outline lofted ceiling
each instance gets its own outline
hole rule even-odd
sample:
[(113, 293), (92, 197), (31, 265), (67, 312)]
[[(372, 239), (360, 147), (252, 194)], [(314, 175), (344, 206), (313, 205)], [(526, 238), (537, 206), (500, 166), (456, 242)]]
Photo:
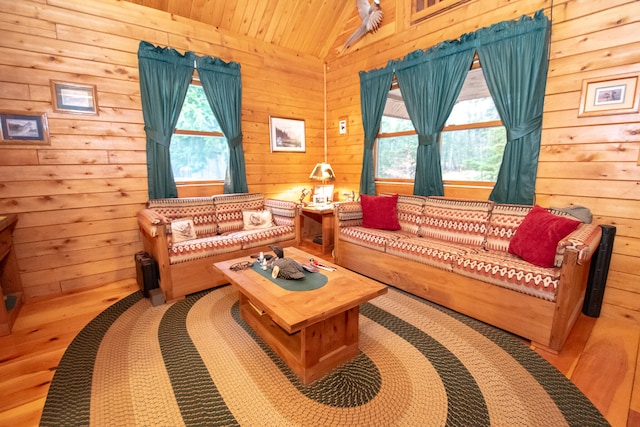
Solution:
[(301, 53), (324, 59), (331, 50), (336, 39), (341, 36), (346, 22), (353, 17), (357, 17), (356, 0), (307, 0), (303, 1), (293, 0), (125, 0), (127, 1), (205, 23), (221, 30), (246, 36)]
[[(357, 27), (361, 22), (357, 9), (357, 0), (123, 0), (133, 3), (204, 23), (215, 27), (222, 31), (249, 37), (303, 54), (323, 59), (336, 51), (334, 46), (340, 46)], [(469, 73), (458, 101), (488, 96), (488, 91), (481, 71)], [(385, 110), (386, 115), (408, 119), (408, 115), (400, 92), (397, 88), (391, 92)], [(381, 1), (384, 13), (383, 24), (395, 18), (394, 9), (385, 9), (385, 2)]]

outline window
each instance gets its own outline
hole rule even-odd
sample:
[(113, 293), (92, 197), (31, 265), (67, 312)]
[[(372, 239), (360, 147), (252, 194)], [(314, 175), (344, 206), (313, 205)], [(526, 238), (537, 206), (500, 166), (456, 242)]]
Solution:
[(398, 117), (383, 115), (376, 148), (376, 178), (388, 180), (412, 180), (415, 178), (416, 159), (416, 152), (418, 144), (418, 137), (410, 119), (402, 117)]
[[(476, 68), (469, 71), (461, 92), (441, 134), (440, 149), (443, 180), (447, 182), (495, 182), (502, 159), (506, 140), (506, 131), (502, 124), (483, 76), (481, 68)], [(375, 160), (376, 168), (376, 179), (410, 181), (415, 178), (416, 153), (418, 145), (418, 139), (403, 102), (399, 88), (393, 87), (389, 93), (376, 146)]]
[(415, 11), (421, 11), (428, 7), (435, 6), (436, 4), (441, 2), (443, 0), (415, 0)]
[(172, 170), (176, 183), (183, 183), (193, 181), (223, 181), (226, 173), (229, 155), (227, 140), (224, 136), (207, 100), (201, 85), (194, 83), (189, 87), (171, 142), (170, 153)]
[(472, 0), (411, 0), (411, 23), (414, 24), (421, 22), (427, 19), (448, 11), (456, 7), (470, 2)]
[(506, 131), (502, 124), (499, 115), (489, 91), (481, 67), (469, 71), (462, 90), (441, 134), (441, 157), (442, 175), (444, 181), (466, 181), (495, 182), (502, 159), (506, 142)]

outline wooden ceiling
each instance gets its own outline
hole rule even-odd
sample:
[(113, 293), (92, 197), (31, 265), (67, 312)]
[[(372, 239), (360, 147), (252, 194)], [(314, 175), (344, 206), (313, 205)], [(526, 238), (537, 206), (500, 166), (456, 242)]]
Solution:
[[(298, 52), (320, 58), (325, 58), (331, 50), (337, 38), (343, 35), (345, 24), (353, 17), (358, 19), (355, 0), (219, 0), (125, 0), (127, 1), (205, 23), (221, 30), (246, 36)], [(359, 24), (354, 20), (351, 31)]]

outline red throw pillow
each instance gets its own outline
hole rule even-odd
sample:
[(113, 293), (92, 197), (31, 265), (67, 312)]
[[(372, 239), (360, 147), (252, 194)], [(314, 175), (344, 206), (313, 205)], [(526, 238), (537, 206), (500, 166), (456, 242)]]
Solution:
[(543, 208), (536, 205), (532, 209), (525, 217), (510, 242), (508, 252), (518, 256), (524, 260), (538, 266), (549, 268), (554, 267), (554, 261), (558, 242), (576, 229), (581, 223), (580, 221), (555, 215)]
[(388, 230), (400, 230), (401, 228), (398, 220), (397, 209), (397, 205), (398, 195), (388, 196), (373, 196), (361, 194), (361, 203), (363, 214), (363, 227)]

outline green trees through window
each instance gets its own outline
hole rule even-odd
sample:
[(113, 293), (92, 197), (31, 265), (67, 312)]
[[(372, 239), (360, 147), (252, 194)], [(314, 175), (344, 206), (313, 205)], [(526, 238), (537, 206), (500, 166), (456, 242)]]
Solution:
[(384, 179), (408, 179), (412, 180), (415, 178), (416, 158), (416, 152), (418, 144), (418, 137), (410, 120), (406, 118), (394, 117), (383, 115), (382, 119), (380, 132), (376, 148), (376, 177)]
[(229, 157), (228, 144), (212, 111), (201, 86), (196, 84), (191, 84), (187, 93), (174, 134), (171, 141), (170, 150), (171, 162), (174, 178), (177, 182), (211, 180), (224, 180)]
[[(470, 71), (454, 108), (448, 119), (441, 135), (440, 151), (443, 181), (488, 182), (495, 182), (502, 159), (506, 142), (506, 133), (485, 82), (481, 67)], [(376, 146), (376, 179), (385, 180), (402, 180), (409, 181), (415, 178), (416, 155), (418, 139), (403, 102), (398, 88), (392, 88), (388, 97)]]
[(490, 96), (482, 98), (468, 99), (457, 103), (448, 119), (441, 137), (441, 160), (443, 180), (450, 181), (496, 181), (506, 142), (506, 130), (502, 125), (495, 104)]

